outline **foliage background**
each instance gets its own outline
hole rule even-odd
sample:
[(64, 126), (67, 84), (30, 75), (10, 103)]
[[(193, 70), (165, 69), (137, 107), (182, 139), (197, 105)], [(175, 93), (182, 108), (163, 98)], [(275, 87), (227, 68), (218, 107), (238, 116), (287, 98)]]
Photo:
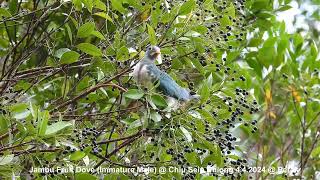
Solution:
[[(1, 70), (0, 93), (1, 97), (0, 132), (0, 173), (3, 178), (19, 177), (24, 178), (72, 178), (79, 179), (147, 177), (155, 178), (216, 179), (247, 178), (264, 179), (286, 179), (292, 177), (310, 179), (319, 179), (319, 129), (320, 103), (319, 90), (319, 1), (263, 0), (238, 0), (234, 1), (210, 0), (168, 1), (98, 0), (48, 1), (44, 0), (22, 1), (0, 2), (0, 60)], [(173, 111), (164, 96), (155, 91), (145, 91), (136, 86), (130, 75), (131, 68), (143, 55), (145, 49), (149, 44), (160, 45), (163, 56), (158, 66), (167, 72), (182, 86), (190, 88), (202, 96), (200, 101), (191, 103), (177, 111)], [(241, 168), (245, 173), (223, 174), (216, 173), (202, 174), (191, 173), (111, 174), (99, 175), (95, 172), (85, 173), (29, 173), (31, 167), (85, 166), (91, 168), (104, 167), (169, 166), (196, 167), (230, 167)], [(295, 21), (291, 30), (279, 18), (283, 12), (290, 11), (292, 4), (302, 11), (295, 18), (302, 18), (305, 25), (301, 27), (301, 21)], [(254, 167), (287, 167), (287, 172), (272, 175), (266, 171), (247, 173)]]

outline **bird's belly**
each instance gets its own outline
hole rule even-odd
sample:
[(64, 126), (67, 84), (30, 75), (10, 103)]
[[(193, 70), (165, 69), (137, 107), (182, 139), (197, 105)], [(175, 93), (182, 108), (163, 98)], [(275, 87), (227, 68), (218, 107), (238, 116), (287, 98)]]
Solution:
[(150, 74), (149, 75), (149, 70), (147, 69), (147, 65), (138, 63), (135, 67), (133, 72), (133, 76), (138, 84), (145, 86), (149, 86), (149, 84), (150, 84), (152, 80)]

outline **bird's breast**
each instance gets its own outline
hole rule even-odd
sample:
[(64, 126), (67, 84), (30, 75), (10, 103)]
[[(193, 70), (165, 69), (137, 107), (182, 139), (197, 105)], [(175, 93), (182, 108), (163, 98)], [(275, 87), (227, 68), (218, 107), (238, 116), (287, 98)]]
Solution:
[(151, 81), (152, 80), (148, 69), (147, 66), (149, 65), (145, 64), (139, 63), (135, 66), (133, 73), (133, 76), (138, 84), (145, 85), (149, 84)]

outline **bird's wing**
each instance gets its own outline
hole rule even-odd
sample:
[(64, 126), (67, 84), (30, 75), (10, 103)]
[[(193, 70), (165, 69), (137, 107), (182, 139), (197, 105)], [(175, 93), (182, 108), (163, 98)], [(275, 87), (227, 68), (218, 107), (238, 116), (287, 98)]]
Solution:
[(189, 91), (184, 88), (183, 88), (176, 83), (168, 74), (162, 71), (154, 64), (150, 64), (148, 67), (148, 71), (150, 76), (152, 77), (153, 81), (159, 81), (160, 83), (158, 87), (165, 95), (170, 96), (176, 98), (180, 100), (186, 101), (190, 99), (190, 95)]

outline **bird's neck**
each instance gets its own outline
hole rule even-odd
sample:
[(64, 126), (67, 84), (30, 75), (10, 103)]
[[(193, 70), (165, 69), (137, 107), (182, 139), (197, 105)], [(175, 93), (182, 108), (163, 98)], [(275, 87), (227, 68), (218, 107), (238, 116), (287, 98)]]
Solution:
[(146, 57), (141, 60), (145, 63), (147, 63), (150, 64), (148, 63), (153, 64), (154, 62), (154, 60), (148, 57)]

